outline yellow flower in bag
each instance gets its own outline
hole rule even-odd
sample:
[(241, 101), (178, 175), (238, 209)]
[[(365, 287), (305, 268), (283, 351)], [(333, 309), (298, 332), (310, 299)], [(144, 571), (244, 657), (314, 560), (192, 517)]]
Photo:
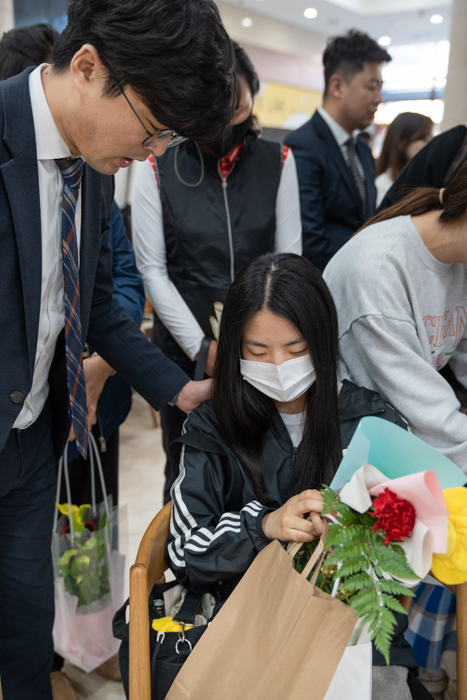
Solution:
[[(85, 530), (85, 523), (84, 518), (87, 511), (92, 507), (91, 504), (86, 504), (79, 506), (72, 504), (71, 507), (71, 513), (73, 525), (75, 532), (81, 532)], [(67, 503), (61, 504), (56, 502), (56, 506), (61, 514), (69, 518), (70, 512), (70, 505)]]
[(444, 583), (452, 585), (467, 582), (467, 488), (461, 487), (448, 489), (443, 491), (449, 512), (448, 521), (448, 545), (446, 554), (434, 554), (433, 557), (431, 570), (434, 576)]

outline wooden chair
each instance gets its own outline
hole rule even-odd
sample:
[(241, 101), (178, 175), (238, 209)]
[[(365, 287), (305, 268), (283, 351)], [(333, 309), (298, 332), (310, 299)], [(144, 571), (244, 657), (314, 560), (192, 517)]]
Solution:
[(129, 694), (130, 700), (151, 700), (150, 656), (149, 637), (149, 620), (148, 601), (150, 592), (154, 584), (164, 578), (167, 567), (164, 558), (164, 550), (169, 530), (171, 511), (171, 503), (169, 501), (155, 517), (147, 529), (141, 541), (135, 563), (130, 570), (129, 640)]

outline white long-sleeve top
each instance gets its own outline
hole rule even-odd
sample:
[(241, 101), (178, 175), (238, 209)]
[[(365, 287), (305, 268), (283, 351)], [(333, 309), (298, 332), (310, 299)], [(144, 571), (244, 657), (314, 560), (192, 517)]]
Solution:
[[(166, 248), (163, 227), (163, 215), (159, 187), (151, 163), (146, 161), (141, 163), (135, 163), (136, 169), (132, 199), (132, 220), (133, 242), (137, 265), (142, 276), (147, 296), (159, 318), (187, 355), (194, 360), (199, 351), (204, 336), (204, 332), (168, 275)], [(282, 170), (276, 201), (276, 229), (274, 247), (274, 253), (289, 252), (302, 255), (301, 223), (298, 180), (293, 152), (289, 149)]]
[(414, 433), (448, 457), (467, 474), (467, 416), (459, 411), (460, 405), (451, 387), (439, 372), (448, 362), (460, 383), (467, 388), (467, 265), (461, 263), (445, 264), (433, 257), (424, 244), (410, 216), (402, 216), (369, 226), (349, 241), (334, 257), (325, 269), (324, 276), (334, 298), (338, 312), (342, 376), (359, 385), (379, 391), (408, 421)]

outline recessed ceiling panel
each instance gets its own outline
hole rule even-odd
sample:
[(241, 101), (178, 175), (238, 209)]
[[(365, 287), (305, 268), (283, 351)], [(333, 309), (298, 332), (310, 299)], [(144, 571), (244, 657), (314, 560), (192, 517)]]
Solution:
[[(450, 0), (286, 0), (222, 0), (228, 4), (243, 8), (247, 17), (248, 10), (271, 17), (281, 22), (308, 30), (327, 37), (342, 34), (352, 28), (356, 28), (367, 33), (376, 39), (389, 36), (392, 45), (399, 45), (442, 41), (450, 39), (450, 25), (451, 11)], [(434, 15), (440, 15), (442, 19), (441, 23), (435, 24), (429, 20)], [(315, 9), (317, 14), (308, 12), (309, 17), (304, 15), (306, 9)], [(253, 34), (256, 28), (252, 24), (251, 29)]]

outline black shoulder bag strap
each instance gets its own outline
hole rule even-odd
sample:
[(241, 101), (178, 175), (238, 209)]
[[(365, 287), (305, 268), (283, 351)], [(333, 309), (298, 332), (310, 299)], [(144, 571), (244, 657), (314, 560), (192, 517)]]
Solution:
[(226, 511), (240, 511), (243, 506), (242, 496), (243, 486), (243, 478), (238, 465), (232, 463), (232, 458), (214, 438), (196, 431), (188, 431), (170, 444), (170, 459), (172, 464), (178, 464), (180, 457), (180, 450), (182, 445), (186, 445), (201, 451), (208, 452), (227, 457), (228, 471), (226, 475), (229, 488), (226, 505)]

